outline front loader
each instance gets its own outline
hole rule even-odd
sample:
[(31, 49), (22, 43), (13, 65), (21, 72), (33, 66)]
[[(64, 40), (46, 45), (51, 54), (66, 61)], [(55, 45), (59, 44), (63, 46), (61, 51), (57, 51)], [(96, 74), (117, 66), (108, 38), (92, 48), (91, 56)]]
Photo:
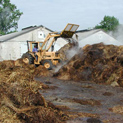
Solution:
[[(56, 66), (60, 61), (60, 57), (58, 53), (53, 51), (54, 49), (54, 45), (58, 38), (64, 38), (68, 40), (69, 42), (74, 43), (72, 39), (71, 41), (73, 35), (77, 29), (78, 29), (79, 25), (73, 24), (68, 23), (64, 30), (61, 32), (60, 33), (56, 32), (49, 33), (45, 39), (44, 42), (31, 41), (27, 41), (28, 50), (29, 51), (22, 56), (24, 62), (30, 64), (35, 64), (36, 66), (41, 64), (42, 65), (49, 70), (53, 68), (53, 66)], [(35, 45), (37, 46), (38, 50), (39, 51), (35, 53), (33, 52), (32, 52)], [(50, 50), (52, 51), (49, 51)]]

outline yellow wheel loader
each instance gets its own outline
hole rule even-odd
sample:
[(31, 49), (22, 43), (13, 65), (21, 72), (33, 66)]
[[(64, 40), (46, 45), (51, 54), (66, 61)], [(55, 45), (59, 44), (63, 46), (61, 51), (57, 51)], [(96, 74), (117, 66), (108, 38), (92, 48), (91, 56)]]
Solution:
[[(56, 32), (49, 33), (45, 39), (44, 42), (31, 41), (27, 41), (28, 51), (27, 53), (23, 54), (22, 58), (25, 63), (30, 64), (35, 64), (36, 66), (41, 64), (42, 65), (49, 70), (53, 68), (53, 66), (56, 66), (60, 61), (60, 57), (58, 53), (53, 51), (54, 49), (54, 45), (58, 38), (63, 38), (68, 39), (69, 42), (73, 40), (70, 40), (77, 29), (78, 29), (79, 25), (73, 24), (68, 23), (64, 30), (61, 32), (60, 33)], [(33, 51), (34, 46), (35, 46), (39, 49), (38, 50), (35, 54)]]

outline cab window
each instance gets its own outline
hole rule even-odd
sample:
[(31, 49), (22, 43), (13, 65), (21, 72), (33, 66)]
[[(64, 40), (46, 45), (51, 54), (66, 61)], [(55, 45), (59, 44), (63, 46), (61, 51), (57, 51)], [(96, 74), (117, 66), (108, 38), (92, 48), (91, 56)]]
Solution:
[[(40, 42), (39, 44), (40, 48), (43, 44), (43, 42)], [(45, 48), (45, 44), (42, 49), (44, 50)]]

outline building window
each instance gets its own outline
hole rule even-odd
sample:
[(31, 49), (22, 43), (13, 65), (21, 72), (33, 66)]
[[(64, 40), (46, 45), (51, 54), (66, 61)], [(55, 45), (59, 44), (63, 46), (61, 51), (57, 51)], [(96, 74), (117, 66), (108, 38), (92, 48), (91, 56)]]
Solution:
[(42, 39), (43, 37), (44, 39), (44, 32), (40, 31), (38, 31), (38, 38)]

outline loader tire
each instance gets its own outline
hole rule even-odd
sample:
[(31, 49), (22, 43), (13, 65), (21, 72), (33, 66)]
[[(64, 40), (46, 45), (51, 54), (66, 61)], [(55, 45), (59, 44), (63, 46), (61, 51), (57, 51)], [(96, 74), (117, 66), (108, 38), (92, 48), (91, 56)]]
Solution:
[(49, 70), (53, 69), (53, 65), (51, 61), (52, 60), (44, 60), (42, 63), (45, 68)]
[(22, 58), (24, 63), (29, 64), (34, 64), (34, 59), (32, 55), (28, 53), (24, 53), (26, 54), (23, 54)]

